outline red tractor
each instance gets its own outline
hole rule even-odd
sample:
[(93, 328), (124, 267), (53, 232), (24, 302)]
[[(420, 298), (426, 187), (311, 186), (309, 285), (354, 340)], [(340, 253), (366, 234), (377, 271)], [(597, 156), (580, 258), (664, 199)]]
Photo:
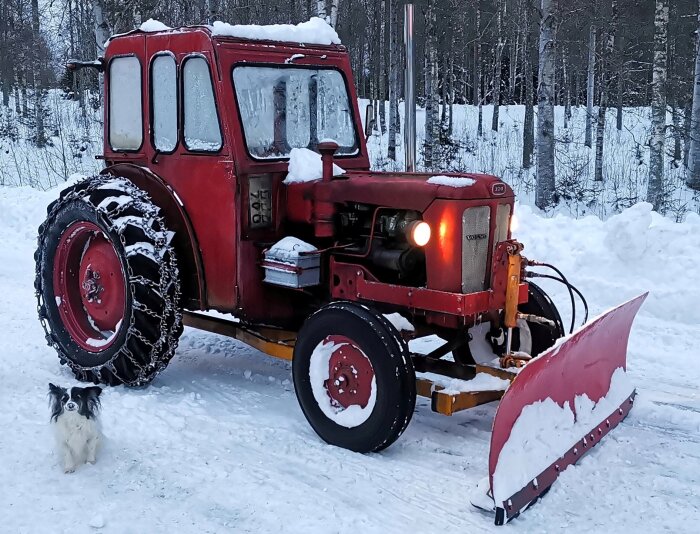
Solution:
[[(326, 442), (359, 452), (378, 451), (392, 444), (408, 426), (418, 394), (430, 398), (435, 411), (446, 414), (502, 398), (512, 380), (494, 423), (494, 439), (504, 442), (524, 404), (550, 397), (564, 404), (585, 391), (595, 401), (606, 393), (614, 370), (625, 365), (627, 335), (640, 300), (622, 307), (617, 315), (603, 317), (607, 334), (601, 345), (576, 357), (568, 344), (526, 365), (518, 377), (519, 366), (551, 347), (565, 332), (556, 308), (542, 290), (525, 280), (530, 262), (521, 256), (522, 246), (509, 235), (515, 197), (509, 186), (494, 176), (461, 173), (437, 178), (425, 173), (372, 173), (348, 56), (344, 46), (271, 42), (216, 34), (207, 26), (153, 32), (135, 31), (110, 39), (104, 59), (86, 64), (104, 71), (104, 172), (66, 188), (50, 206), (38, 237), (36, 289), (47, 341), (81, 381), (138, 386), (150, 382), (171, 361), (184, 324), (235, 337), (270, 355), (291, 360), (295, 389), (301, 407), (311, 426)], [(296, 150), (320, 158), (318, 174), (290, 180), (290, 157)], [(426, 354), (411, 353), (406, 338), (436, 334), (447, 342)], [(496, 502), (503, 522), (547, 488), (539, 486), (514, 503)], [(477, 330), (480, 342), (491, 348), (487, 358), (475, 357), (469, 343)], [(506, 399), (519, 383), (526, 393), (513, 393), (507, 409)], [(583, 329), (587, 340), (600, 320)], [(455, 378), (463, 387), (448, 387)]]

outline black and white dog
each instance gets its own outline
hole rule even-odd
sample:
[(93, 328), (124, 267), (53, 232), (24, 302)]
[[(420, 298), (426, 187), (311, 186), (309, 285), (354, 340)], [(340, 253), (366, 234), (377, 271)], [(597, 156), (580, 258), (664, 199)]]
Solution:
[(100, 400), (101, 388), (97, 386), (83, 388), (79, 387), (72, 387), (69, 394), (67, 389), (49, 383), (49, 394), (51, 401), (51, 420), (54, 424), (55, 434), (58, 450), (63, 462), (64, 472), (69, 473), (74, 471), (78, 465), (85, 463), (95, 463), (97, 450), (102, 438), (101, 428), (98, 416), (101, 405)]

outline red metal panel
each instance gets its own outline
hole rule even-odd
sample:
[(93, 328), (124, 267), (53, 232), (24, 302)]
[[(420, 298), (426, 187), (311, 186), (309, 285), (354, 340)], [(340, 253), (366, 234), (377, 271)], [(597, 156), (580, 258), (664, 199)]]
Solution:
[(160, 209), (169, 230), (175, 232), (173, 241), (178, 257), (178, 267), (180, 271), (183, 297), (186, 307), (196, 309), (203, 307), (206, 302), (206, 297), (204, 285), (204, 275), (199, 246), (195, 233), (188, 215), (179, 203), (172, 190), (161, 178), (147, 168), (127, 163), (120, 163), (106, 168), (103, 172), (127, 178), (142, 190), (146, 191)]
[[(494, 419), (489, 459), (489, 469), (490, 485), (493, 490), (493, 476), (502, 450), (510, 435), (513, 426), (524, 408), (536, 402), (550, 398), (562, 407), (567, 402), (573, 410), (575, 397), (585, 394), (595, 403), (608, 393), (613, 372), (618, 368), (626, 368), (626, 355), (629, 333), (635, 316), (646, 297), (646, 293), (611, 310), (588, 323), (560, 345), (548, 350), (525, 366), (508, 388), (499, 405)], [(538, 495), (549, 487), (540, 483)], [(496, 503), (497, 507), (506, 507), (505, 503)]]
[[(379, 282), (362, 266), (338, 262), (331, 259), (331, 277), (339, 282), (332, 287), (333, 298), (353, 300), (364, 300), (391, 304), (414, 310), (438, 312), (461, 317), (470, 317), (490, 310), (493, 297), (491, 291), (485, 291), (469, 294), (447, 292), (430, 289), (401, 286)], [(527, 302), (527, 284), (520, 284), (519, 302)]]

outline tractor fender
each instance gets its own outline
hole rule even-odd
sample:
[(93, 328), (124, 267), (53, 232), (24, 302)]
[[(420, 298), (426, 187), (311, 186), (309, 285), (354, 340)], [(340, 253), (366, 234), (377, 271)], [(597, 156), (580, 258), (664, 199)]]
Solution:
[(206, 289), (201, 256), (198, 241), (189, 217), (183, 204), (173, 189), (160, 177), (149, 169), (130, 163), (116, 163), (105, 168), (100, 174), (110, 174), (128, 179), (136, 186), (146, 192), (160, 209), (161, 216), (165, 219), (168, 229), (174, 233), (173, 243), (178, 259), (181, 282), (183, 303), (186, 308), (195, 309), (206, 309)]

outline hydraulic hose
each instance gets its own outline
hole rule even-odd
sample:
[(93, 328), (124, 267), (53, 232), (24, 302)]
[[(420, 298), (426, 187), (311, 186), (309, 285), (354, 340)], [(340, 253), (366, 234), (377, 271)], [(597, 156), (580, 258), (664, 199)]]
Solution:
[(573, 295), (574, 291), (581, 301), (584, 307), (584, 318), (583, 325), (587, 322), (589, 314), (589, 310), (587, 302), (582, 293), (572, 284), (566, 278), (557, 268), (548, 264), (543, 264), (532, 262), (533, 265), (536, 265), (550, 268), (559, 274), (560, 277), (529, 271), (525, 275), (529, 277), (534, 277), (545, 278), (557, 281), (565, 285), (569, 292), (572, 304), (572, 318), (570, 330), (572, 334), (575, 323), (575, 304)]

